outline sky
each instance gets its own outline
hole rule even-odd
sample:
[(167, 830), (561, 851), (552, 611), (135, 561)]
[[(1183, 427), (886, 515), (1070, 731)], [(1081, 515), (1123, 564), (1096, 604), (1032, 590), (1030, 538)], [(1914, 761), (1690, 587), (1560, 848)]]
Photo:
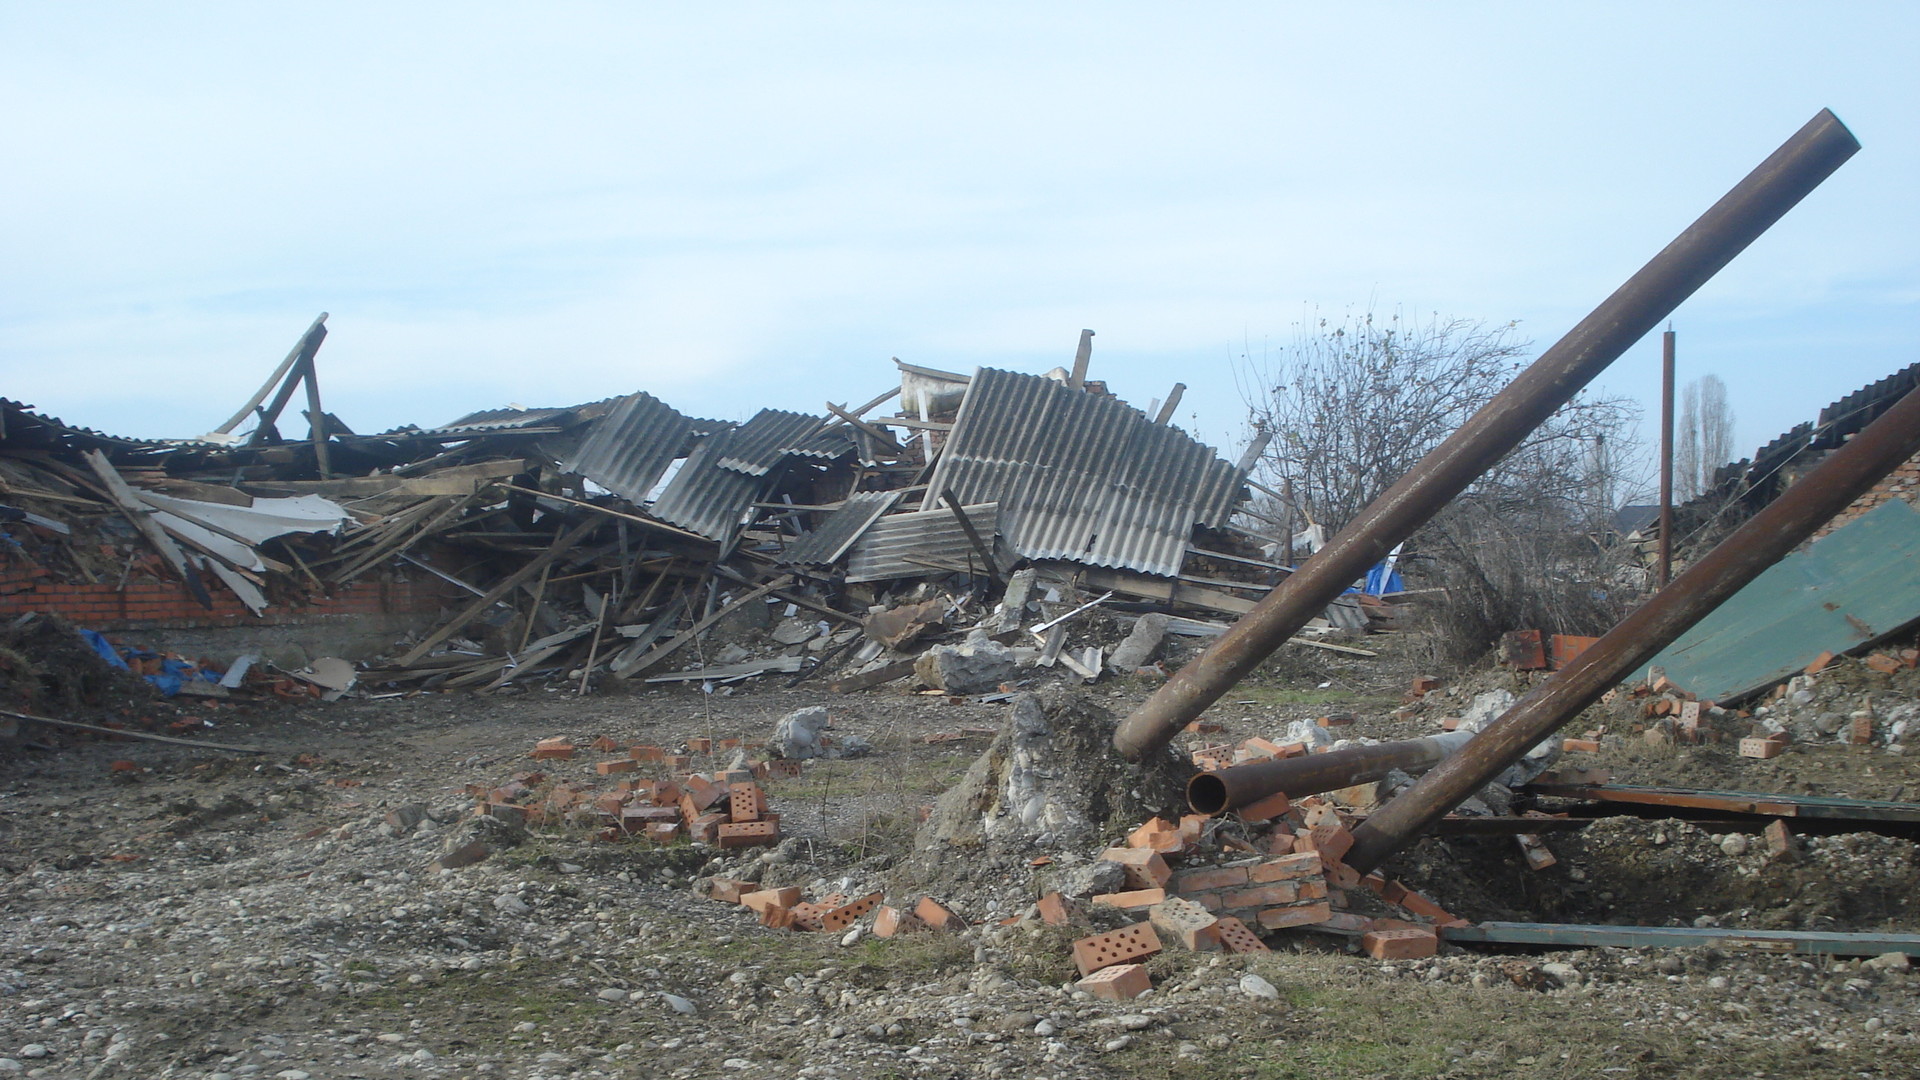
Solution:
[[(574, 404), (646, 389), (690, 415), (742, 420), (764, 406), (810, 411), (869, 400), (895, 381), (890, 358), (959, 372), (986, 365), (1036, 373), (1070, 362), (1081, 328), (1095, 329), (1092, 375), (1141, 408), (1186, 382), (1177, 422), (1232, 457), (1245, 437), (1245, 359), (1287, 344), (1314, 317), (1369, 310), (1508, 323), (1543, 351), (1823, 106), (1846, 122), (1865, 149), (1675, 312), (1681, 382), (1713, 373), (1726, 382), (1739, 447), (1756, 447), (1848, 392), (1920, 359), (1920, 5), (1910, 3), (1480, 4), (354, 4), (10, 4), (0, 9), (0, 393), (81, 426), (134, 437), (196, 437), (245, 403), (319, 311), (331, 313), (317, 372), (326, 407), (359, 432), (444, 423), (480, 408)], [(1658, 333), (1632, 348), (1595, 385), (1658, 410)]]

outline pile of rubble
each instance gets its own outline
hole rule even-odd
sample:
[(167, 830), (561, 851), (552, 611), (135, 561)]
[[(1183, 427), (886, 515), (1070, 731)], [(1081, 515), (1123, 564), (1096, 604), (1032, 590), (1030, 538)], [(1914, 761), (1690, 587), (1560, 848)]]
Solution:
[[(1260, 439), (1234, 464), (1170, 425), (1169, 408), (1149, 416), (1087, 378), (1090, 332), (1072, 367), (1034, 376), (982, 367), (969, 376), (896, 362), (898, 384), (856, 408), (827, 403), (823, 416), (765, 408), (743, 423), (688, 418), (646, 392), (569, 407), (492, 409), (440, 426), (361, 435), (319, 407), (313, 358), (326, 331), (322, 317), (254, 400), (223, 427), (197, 440), (129, 440), (69, 425), (11, 401), (0, 402), (0, 505), (11, 540), (0, 553), (0, 611), (47, 611), (99, 629), (236, 625), (323, 614), (407, 611), (429, 620), (358, 677), (377, 688), (496, 688), (555, 678), (585, 690), (597, 679), (723, 684), (776, 672), (804, 677), (836, 671), (869, 684), (914, 672), (933, 689), (992, 694), (1020, 662), (1083, 679), (1149, 666), (1158, 635), (1214, 636), (1289, 572), (1296, 550), (1290, 522), (1267, 534), (1243, 524)], [(1087, 639), (1072, 618), (1092, 600), (1115, 610), (1166, 614), (1121, 649)], [(1394, 626), (1398, 609), (1377, 597), (1347, 596), (1306, 632), (1335, 637)], [(274, 426), (298, 385), (311, 390), (308, 439), (284, 440)], [(932, 660), (918, 656), (945, 627), (970, 625), (991, 637), (943, 645)], [(251, 416), (251, 436), (230, 434)]]

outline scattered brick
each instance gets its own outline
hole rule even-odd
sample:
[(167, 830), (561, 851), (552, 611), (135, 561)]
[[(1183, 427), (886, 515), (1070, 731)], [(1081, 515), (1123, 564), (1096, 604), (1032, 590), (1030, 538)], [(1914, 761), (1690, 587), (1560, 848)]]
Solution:
[(713, 749), (713, 740), (708, 737), (695, 737), (688, 740), (688, 750), (694, 754), (710, 754)]
[(1149, 921), (1157, 930), (1189, 951), (1213, 951), (1221, 947), (1218, 917), (1199, 904), (1175, 897), (1154, 905), (1149, 909)]
[(461, 868), (484, 860), (492, 854), (492, 848), (484, 842), (476, 840), (444, 854), (431, 864), (430, 869), (445, 871)]
[(708, 894), (711, 899), (727, 903), (739, 904), (747, 893), (756, 891), (755, 884), (744, 880), (722, 877), (715, 877), (709, 880)]
[(774, 758), (766, 763), (769, 775), (774, 778), (788, 779), (800, 777), (802, 770), (802, 764), (800, 760), (794, 759)]
[(1789, 860), (1797, 857), (1799, 849), (1797, 838), (1783, 819), (1776, 819), (1767, 826), (1763, 834), (1767, 844), (1769, 858), (1775, 860)]
[(1164, 855), (1177, 854), (1187, 846), (1177, 827), (1161, 818), (1155, 816), (1128, 836), (1128, 846), (1151, 849)]
[(1324, 823), (1314, 826), (1303, 836), (1296, 836), (1294, 846), (1296, 851), (1311, 851), (1319, 853), (1326, 862), (1341, 860), (1355, 842), (1351, 833), (1344, 825)]
[(1817, 656), (1803, 669), (1803, 673), (1811, 675), (1819, 673), (1832, 664), (1836, 657), (1831, 651), (1824, 651)]
[(1066, 924), (1070, 917), (1063, 897), (1058, 891), (1047, 893), (1038, 900), (1036, 906), (1040, 920), (1045, 924), (1057, 926)]
[(714, 844), (719, 843), (719, 827), (728, 823), (727, 815), (716, 812), (711, 812), (699, 816), (687, 823), (689, 837), (696, 842)]
[(1873, 719), (1870, 715), (1852, 716), (1849, 731), (1849, 742), (1853, 745), (1869, 745), (1873, 742), (1874, 724)]
[(636, 761), (649, 762), (657, 762), (663, 760), (665, 754), (661, 747), (646, 745), (634, 745), (629, 748), (629, 757)]
[(730, 822), (717, 825), (716, 831), (719, 846), (723, 848), (734, 848), (774, 843), (779, 840), (778, 822), (762, 820), (750, 822)]
[(1438, 935), (1429, 929), (1384, 929), (1370, 931), (1362, 936), (1361, 947), (1371, 957), (1381, 960), (1421, 959), (1435, 955), (1438, 948)]
[(801, 901), (801, 890), (796, 887), (784, 887), (775, 889), (767, 889), (744, 893), (738, 898), (741, 904), (757, 912), (763, 911), (769, 907), (791, 908)]
[(1100, 860), (1120, 864), (1125, 871), (1128, 883), (1137, 888), (1156, 888), (1166, 886), (1173, 874), (1162, 856), (1157, 852), (1145, 847), (1119, 847), (1106, 849), (1100, 856)]
[(861, 917), (878, 907), (883, 897), (882, 893), (876, 892), (856, 900), (839, 905), (824, 913), (821, 918), (824, 930), (834, 932), (844, 930)]
[(593, 740), (590, 745), (593, 750), (603, 753), (610, 753), (619, 750), (619, 745), (609, 737), (602, 735)]
[(1145, 967), (1134, 962), (1107, 967), (1083, 978), (1075, 984), (1077, 989), (1082, 990), (1095, 997), (1118, 1001), (1131, 1000), (1146, 992), (1152, 986)]
[(1291, 809), (1291, 804), (1286, 792), (1277, 792), (1239, 808), (1235, 812), (1242, 820), (1250, 822), (1268, 821), (1285, 816)]
[(731, 784), (729, 790), (729, 810), (730, 820), (734, 822), (745, 822), (758, 820), (767, 808), (764, 794), (757, 784), (745, 782)]
[(940, 930), (948, 929), (957, 921), (957, 917), (942, 904), (930, 897), (922, 897), (915, 907), (914, 915), (930, 928)]
[(572, 759), (576, 748), (564, 737), (555, 737), (539, 741), (529, 755), (531, 758), (543, 760), (552, 759)]
[(1092, 897), (1091, 902), (1096, 906), (1105, 906), (1118, 908), (1124, 910), (1137, 910), (1149, 908), (1167, 899), (1166, 889), (1152, 888), (1115, 893), (1101, 894)]
[[(1299, 887), (1292, 883), (1282, 882), (1221, 891), (1220, 898), (1223, 906), (1229, 909), (1251, 908), (1292, 904), (1301, 898)], [(1324, 885), (1321, 892), (1324, 897)]]
[(1075, 942), (1073, 947), (1075, 963), (1083, 976), (1113, 965), (1137, 962), (1158, 953), (1162, 946), (1151, 924), (1143, 922), (1110, 932), (1081, 939)]
[(1874, 671), (1890, 675), (1896, 672), (1903, 666), (1901, 661), (1892, 656), (1876, 652), (1866, 657), (1864, 661), (1865, 665)]
[(1563, 752), (1599, 752), (1601, 747), (1600, 741), (1594, 739), (1576, 738), (1563, 739), (1562, 748)]
[(877, 908), (872, 931), (875, 936), (883, 938), (914, 930), (926, 928), (926, 924), (915, 916), (898, 910), (889, 906), (882, 906)]
[(1222, 946), (1229, 952), (1238, 954), (1264, 952), (1270, 951), (1263, 941), (1239, 918), (1231, 916), (1223, 916), (1218, 919), (1216, 926)]
[(637, 770), (638, 763), (630, 758), (624, 759), (612, 759), (595, 762), (596, 773), (600, 775), (609, 775)]
[(1455, 917), (1432, 900), (1415, 891), (1406, 890), (1396, 904), (1409, 912), (1442, 923), (1454, 921)]
[(1770, 739), (1749, 737), (1741, 739), (1738, 745), (1739, 756), (1760, 759), (1768, 759), (1779, 755), (1784, 749), (1784, 743)]

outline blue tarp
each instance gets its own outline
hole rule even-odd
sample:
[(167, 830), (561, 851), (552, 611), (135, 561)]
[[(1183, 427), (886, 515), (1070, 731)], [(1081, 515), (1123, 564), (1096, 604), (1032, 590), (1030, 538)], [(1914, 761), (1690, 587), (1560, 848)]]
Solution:
[(183, 660), (129, 647), (115, 645), (99, 632), (79, 628), (78, 633), (109, 665), (119, 670), (131, 671), (129, 660), (160, 659), (161, 672), (142, 676), (168, 697), (176, 695), (184, 683), (195, 680), (216, 683), (220, 680), (221, 673)]

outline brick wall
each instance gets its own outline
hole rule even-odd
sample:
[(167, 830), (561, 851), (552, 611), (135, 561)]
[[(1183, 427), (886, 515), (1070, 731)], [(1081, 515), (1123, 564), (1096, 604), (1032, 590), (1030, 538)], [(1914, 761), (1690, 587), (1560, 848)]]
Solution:
[(1874, 486), (1872, 490), (1851, 504), (1817, 532), (1814, 539), (1822, 537), (1852, 521), (1885, 502), (1899, 497), (1912, 504), (1920, 505), (1920, 454), (1900, 466)]
[(333, 596), (314, 596), (306, 604), (273, 603), (257, 617), (216, 579), (205, 578), (214, 605), (210, 610), (199, 605), (182, 582), (137, 577), (118, 588), (115, 583), (91, 584), (62, 582), (43, 567), (11, 557), (0, 562), (0, 620), (29, 612), (56, 613), (81, 626), (102, 631), (169, 628), (210, 628), (296, 624), (317, 618), (364, 615), (432, 614), (465, 594), (436, 578), (409, 581), (363, 580), (337, 590)]

